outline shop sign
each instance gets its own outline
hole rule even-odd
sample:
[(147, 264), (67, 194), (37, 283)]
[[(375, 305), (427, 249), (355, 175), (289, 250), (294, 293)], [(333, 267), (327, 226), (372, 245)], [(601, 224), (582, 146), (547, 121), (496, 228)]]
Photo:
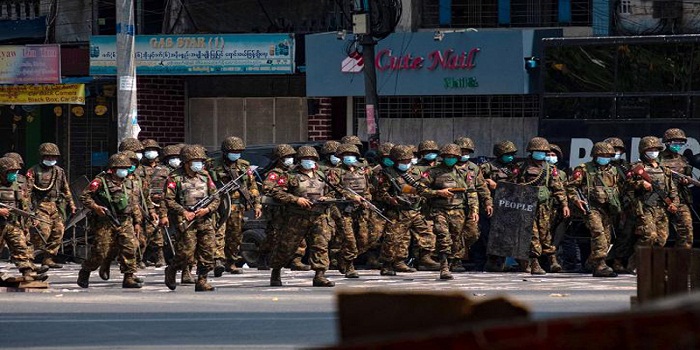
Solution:
[(59, 45), (52, 45), (0, 46), (0, 84), (56, 84), (60, 83), (60, 50)]
[(85, 105), (85, 93), (84, 84), (57, 84), (55, 85), (26, 85), (0, 86), (0, 104), (27, 105), (58, 104), (74, 104)]

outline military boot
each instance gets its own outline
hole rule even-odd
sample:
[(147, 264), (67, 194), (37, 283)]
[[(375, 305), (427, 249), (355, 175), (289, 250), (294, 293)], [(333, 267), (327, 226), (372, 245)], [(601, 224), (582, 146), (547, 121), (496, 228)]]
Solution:
[(122, 285), (122, 288), (128, 288), (137, 289), (142, 287), (141, 283), (137, 282), (135, 278), (133, 273), (125, 273)]
[(281, 269), (279, 268), (273, 268), (271, 273), (270, 282), (270, 286), (277, 287), (278, 287), (282, 286), (281, 273)]
[(81, 269), (78, 274), (77, 284), (82, 288), (88, 288), (89, 284), (90, 271), (89, 270)]
[(44, 281), (48, 279), (48, 275), (44, 274), (39, 274), (35, 272), (32, 268), (25, 268), (21, 270), (22, 275), (25, 281), (29, 282), (32, 281)]
[(215, 260), (214, 275), (214, 277), (221, 277), (226, 269), (220, 259), (216, 259), (218, 260)]
[(530, 273), (531, 273), (532, 269), (531, 271), (530, 261), (526, 259), (517, 259), (518, 267), (519, 272)]
[(159, 247), (157, 248), (157, 252), (156, 254), (157, 258), (155, 263), (155, 267), (159, 268), (165, 265), (165, 260), (164, 256), (163, 247)]
[(377, 256), (376, 252), (369, 252), (367, 255), (367, 261), (365, 265), (367, 269), (369, 269), (376, 270), (381, 268), (382, 266)]
[(450, 269), (449, 262), (446, 255), (444, 254), (440, 256), (440, 279), (443, 280), (452, 280), (453, 278), (452, 273), (451, 275)]
[(419, 260), (417, 266), (418, 264), (418, 270), (421, 271), (439, 271), (440, 269), (440, 263), (437, 262), (432, 259), (430, 252), (421, 252)]
[(630, 271), (625, 267), (620, 259), (614, 259), (612, 268), (615, 273), (620, 274), (630, 274)]
[(550, 265), (550, 272), (553, 273), (558, 273), (562, 272), (562, 268), (557, 259), (556, 255), (549, 255), (548, 258)]
[(110, 279), (110, 273), (111, 261), (107, 261), (105, 260), (100, 266), (98, 273), (100, 278), (105, 281)]
[(393, 264), (389, 262), (385, 262), (382, 266), (381, 270), (380, 271), (380, 275), (385, 276), (396, 276), (396, 272), (393, 267)]
[(237, 267), (235, 263), (231, 263), (226, 265), (226, 271), (232, 274), (242, 274), (243, 272), (243, 270)]
[(335, 283), (329, 280), (325, 277), (325, 271), (319, 270), (320, 271), (316, 271), (315, 278), (314, 276), (312, 285), (315, 287), (331, 287), (335, 286)]
[(183, 269), (182, 273), (181, 274), (181, 284), (185, 285), (186, 284), (190, 285), (195, 284), (195, 281), (193, 277), (189, 268), (188, 266), (187, 268)]
[(307, 265), (302, 262), (302, 257), (295, 257), (290, 264), (290, 269), (293, 271), (310, 271), (311, 267)]
[(42, 265), (48, 266), (50, 268), (54, 269), (58, 269), (63, 268), (63, 265), (55, 262), (54, 261), (52, 257), (47, 257), (43, 259)]
[(171, 290), (175, 290), (177, 285), (176, 280), (177, 268), (171, 265), (168, 265), (165, 269), (165, 283), (167, 287)]
[(346, 268), (345, 277), (348, 278), (358, 278), (360, 277), (359, 274), (355, 269), (354, 265), (351, 261), (347, 266)]
[(195, 285), (195, 292), (204, 292), (215, 291), (215, 287), (214, 287), (209, 284), (208, 283), (207, 279), (207, 275), (198, 275), (198, 278)]
[(539, 262), (538, 258), (531, 258), (530, 260), (530, 264), (531, 274), (534, 275), (545, 275), (546, 273), (542, 268), (539, 263)]
[(403, 260), (397, 261), (399, 262), (394, 263), (393, 267), (396, 272), (411, 273), (416, 272), (416, 269), (408, 266)]
[(461, 259), (453, 259), (450, 268), (451, 272), (462, 273), (462, 272), (466, 272), (466, 270), (464, 267)]
[(48, 272), (49, 268), (48, 266), (42, 265), (41, 265), (37, 267), (36, 265), (32, 268), (35, 273), (39, 274), (43, 274), (47, 272)]
[(142, 277), (138, 276), (134, 274), (133, 279), (138, 283), (143, 284), (145, 281), (146, 280)]
[(338, 261), (338, 270), (341, 274), (345, 274), (347, 269), (348, 262), (341, 258)]
[(268, 258), (266, 255), (262, 254), (258, 257), (257, 268), (259, 270), (270, 270), (270, 267), (268, 262)]
[(618, 275), (613, 270), (613, 269), (608, 266), (603, 259), (600, 259), (595, 265), (593, 272), (593, 277), (617, 277)]
[(504, 270), (504, 263), (501, 257), (496, 256), (492, 255), (489, 255), (486, 262), (484, 266), (484, 271), (489, 272), (503, 272)]

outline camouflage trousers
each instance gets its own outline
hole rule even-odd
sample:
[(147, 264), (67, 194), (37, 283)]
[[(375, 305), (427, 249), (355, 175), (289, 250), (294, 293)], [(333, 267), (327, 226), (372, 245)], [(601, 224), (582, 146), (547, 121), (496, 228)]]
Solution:
[[(38, 233), (33, 235), (32, 236), (32, 244), (34, 248), (43, 250), (47, 256), (52, 257), (57, 254), (62, 243), (64, 232), (64, 220), (55, 202), (40, 202), (36, 211), (36, 216), (48, 222), (39, 222), (38, 229)], [(40, 233), (43, 239), (37, 235)], [(44, 243), (45, 238), (47, 244)]]
[(216, 234), (213, 225), (213, 220), (210, 215), (195, 220), (193, 224), (185, 231), (180, 231), (176, 246), (176, 254), (171, 264), (178, 270), (184, 270), (197, 263), (197, 275), (205, 275), (214, 268), (214, 259), (216, 248)]
[[(263, 256), (267, 256), (271, 255), (275, 247), (276, 247), (278, 238), (281, 232), (287, 224), (287, 219), (286, 212), (279, 208), (270, 208), (270, 210), (266, 210), (264, 211), (267, 218), (267, 224), (265, 230), (266, 235), (259, 249), (260, 255)], [(304, 256), (307, 246), (305, 239), (301, 241), (294, 254), (294, 257), (300, 258)]]
[(33, 257), (30, 253), (30, 250), (27, 245), (25, 233), (19, 225), (9, 222), (2, 223), (0, 230), (0, 241), (4, 241), (7, 245), (9, 249), (11, 259), (19, 270), (23, 270), (33, 268)]
[(610, 246), (612, 235), (612, 217), (605, 208), (597, 206), (591, 206), (591, 213), (583, 218), (591, 236), (591, 252), (589, 258), (590, 261), (597, 261), (606, 259)]
[(115, 229), (107, 218), (96, 218), (91, 226), (93, 234), (93, 241), (88, 259), (83, 262), (82, 267), (84, 270), (94, 271), (98, 269), (102, 263), (111, 263), (116, 257), (122, 273), (137, 273), (137, 248), (138, 240), (135, 236), (134, 230), (134, 226), (130, 217), (120, 217), (121, 226)]
[(658, 246), (662, 247), (665, 245), (669, 235), (669, 220), (668, 213), (665, 207), (661, 204), (653, 207), (644, 205), (643, 210), (643, 214), (637, 218), (637, 225), (635, 233), (638, 237), (637, 242), (637, 246)]
[(468, 241), (475, 242), (474, 238), (467, 238), (468, 233), (465, 229), (465, 225), (466, 217), (464, 209), (444, 209), (434, 208), (431, 214), (431, 218), (434, 224), (433, 229), (437, 242), (437, 251), (441, 254), (447, 254), (448, 258), (453, 259), (461, 259), (466, 253), (466, 244)]
[(307, 214), (295, 213), (289, 213), (285, 229), (280, 231), (270, 261), (271, 268), (281, 268), (287, 265), (291, 261), (303, 240), (307, 241), (309, 245), (309, 262), (313, 271), (327, 271), (329, 266), (328, 247), (330, 236), (330, 230), (328, 226), (328, 222), (327, 213), (311, 213)]
[(145, 234), (143, 238), (144, 242), (142, 245), (142, 250), (149, 246), (152, 248), (162, 248), (164, 245), (164, 234), (162, 228), (159, 226), (155, 226), (147, 220), (150, 220), (150, 215), (146, 213), (145, 225)]
[(342, 211), (342, 226), (339, 231), (341, 235), (341, 249), (340, 258), (347, 262), (353, 261), (360, 255), (368, 251), (370, 247), (370, 234), (369, 230), (370, 212), (363, 207), (358, 207), (350, 212)]
[(386, 216), (392, 221), (385, 226), (384, 239), (381, 246), (381, 260), (390, 263), (395, 263), (404, 260), (408, 257), (412, 235), (417, 237), (416, 244), (419, 248), (421, 254), (431, 255), (434, 250), (436, 238), (430, 225), (420, 211), (410, 210), (401, 211), (393, 210), (386, 210)]
[(625, 208), (623, 212), (618, 216), (612, 219), (616, 228), (615, 231), (615, 237), (613, 241), (613, 246), (608, 255), (608, 259), (618, 259), (623, 260), (628, 258), (633, 254), (636, 237), (634, 233), (636, 225), (636, 216), (634, 212), (631, 208)]
[(329, 257), (331, 261), (338, 261), (342, 248), (343, 236), (339, 233), (342, 232), (339, 228), (343, 225), (343, 218), (341, 212), (337, 206), (330, 206), (328, 212), (328, 223), (329, 229), (331, 233), (331, 237), (329, 243)]
[(370, 211), (369, 216), (370, 220), (369, 221), (368, 246), (367, 250), (376, 250), (381, 249), (382, 245), (382, 240), (385, 233), (388, 222), (375, 213)]
[(530, 258), (536, 258), (542, 255), (552, 255), (556, 253), (556, 248), (553, 244), (550, 228), (550, 213), (551, 209), (548, 205), (540, 203), (537, 208), (536, 216), (533, 225), (533, 233), (531, 238), (530, 253)]
[(244, 210), (242, 206), (232, 203), (230, 215), (224, 224), (216, 232), (216, 251), (215, 258), (218, 260), (225, 260), (229, 264), (235, 263), (241, 259), (240, 252), (240, 248), (243, 236), (243, 226), (244, 222), (243, 218)]
[(693, 240), (693, 223), (690, 206), (684, 202), (678, 205), (677, 212), (669, 218), (677, 234), (677, 240), (675, 246), (679, 248), (684, 248), (688, 249), (692, 248)]

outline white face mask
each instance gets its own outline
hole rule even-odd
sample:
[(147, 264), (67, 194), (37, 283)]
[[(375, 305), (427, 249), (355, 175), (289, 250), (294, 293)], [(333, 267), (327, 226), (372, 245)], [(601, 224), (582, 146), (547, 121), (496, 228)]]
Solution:
[(42, 162), (45, 166), (50, 167), (54, 166), (57, 162), (56, 160), (43, 160)]
[(140, 161), (143, 157), (143, 153), (140, 152), (136, 152), (137, 159)]
[(414, 165), (418, 163), (418, 158), (415, 158), (415, 157), (411, 159), (411, 164)]
[(171, 167), (176, 168), (180, 167), (181, 161), (179, 158), (172, 158), (168, 160), (168, 163)]
[(158, 152), (156, 151), (146, 151), (145, 153), (145, 157), (150, 160), (156, 159), (158, 156)]
[(193, 161), (191, 164), (190, 169), (194, 172), (199, 172), (203, 170), (203, 162), (201, 161)]
[(294, 165), (294, 158), (290, 157), (283, 159), (283, 165), (287, 167), (292, 167), (290, 166)]
[(660, 152), (658, 151), (649, 151), (645, 152), (646, 157), (651, 160), (655, 160), (658, 156)]
[(618, 152), (616, 152), (613, 158), (613, 160), (615, 160), (616, 161), (621, 159), (622, 154)]

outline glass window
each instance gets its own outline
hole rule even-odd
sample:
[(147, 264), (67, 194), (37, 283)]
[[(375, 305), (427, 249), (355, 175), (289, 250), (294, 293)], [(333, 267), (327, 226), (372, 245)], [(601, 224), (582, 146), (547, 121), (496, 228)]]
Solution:
[(545, 64), (545, 91), (555, 93), (580, 92), (609, 92), (614, 91), (614, 77), (616, 53), (613, 46), (608, 45), (600, 46), (568, 46), (547, 48)]

